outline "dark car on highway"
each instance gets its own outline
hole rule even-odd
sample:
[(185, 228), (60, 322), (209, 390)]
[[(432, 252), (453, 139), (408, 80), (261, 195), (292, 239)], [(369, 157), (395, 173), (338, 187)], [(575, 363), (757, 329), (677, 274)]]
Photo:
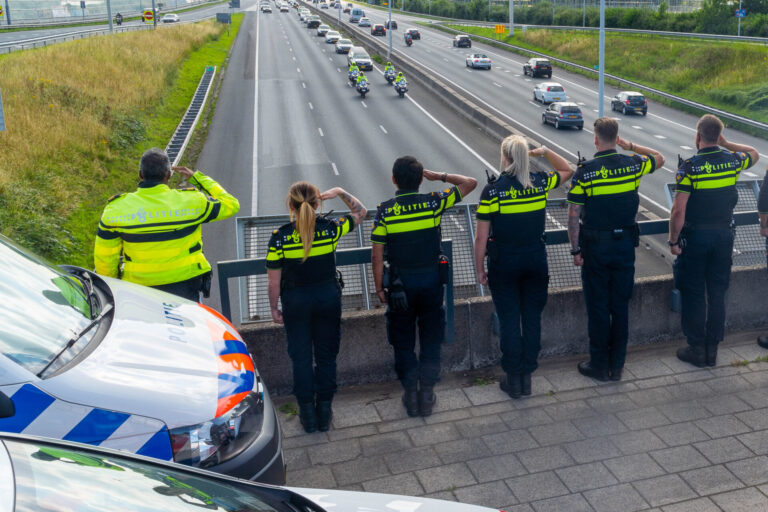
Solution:
[(523, 65), (524, 75), (529, 75), (532, 77), (543, 76), (549, 78), (552, 76), (552, 67), (550, 62), (548, 59), (540, 58), (532, 58)]
[(420, 33), (418, 29), (414, 28), (408, 28), (406, 32), (410, 34), (412, 39), (415, 40), (420, 40)]
[(453, 47), (462, 48), (471, 48), (471, 38), (467, 35), (457, 35), (453, 41)]
[(316, 29), (321, 25), (321, 21), (319, 16), (310, 16), (307, 21), (306, 28), (311, 29)]
[(383, 24), (374, 24), (371, 28), (371, 35), (378, 36), (382, 36), (386, 35), (386, 30)]
[(641, 93), (629, 91), (623, 91), (616, 95), (611, 101), (611, 109), (614, 111), (620, 111), (625, 115), (632, 113), (641, 113), (644, 117), (647, 113), (647, 100)]
[(552, 124), (557, 129), (564, 127), (570, 127), (574, 126), (578, 129), (582, 131), (584, 122), (581, 110), (576, 103), (568, 102), (554, 102), (542, 114), (542, 124)]
[(397, 30), (398, 28), (398, 26), (397, 21), (393, 20), (391, 20), (391, 23), (389, 20), (385, 22), (385, 27), (388, 29), (393, 30)]

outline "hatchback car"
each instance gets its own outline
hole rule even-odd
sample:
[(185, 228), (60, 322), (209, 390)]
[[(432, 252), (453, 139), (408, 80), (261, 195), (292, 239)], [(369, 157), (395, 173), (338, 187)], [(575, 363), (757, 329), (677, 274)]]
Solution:
[(289, 12), (289, 8), (288, 4), (284, 3), (283, 2), (280, 6), (280, 11), (281, 13), (285, 12)]
[(551, 63), (548, 59), (540, 58), (532, 58), (523, 65), (523, 69), (524, 75), (529, 75), (533, 77), (541, 76), (551, 78), (552, 74), (552, 68)]
[(180, 21), (179, 15), (171, 13), (169, 13), (164, 15), (162, 19), (161, 18), (162, 23), (176, 23)]
[(336, 43), (335, 48), (336, 54), (347, 54), (353, 46), (351, 40), (347, 39), (340, 39)]
[(386, 34), (386, 30), (384, 25), (382, 24), (374, 24), (371, 28), (371, 35), (378, 36), (385, 36)]
[(344, 7), (342, 10), (342, 12), (346, 14), (346, 13), (350, 13), (351, 9), (350, 7)]
[(306, 25), (308, 29), (316, 29), (321, 25), (321, 21), (319, 16), (315, 15), (310, 15), (312, 16), (307, 17), (307, 21)]
[(414, 28), (410, 28), (405, 31), (410, 34), (411, 38), (414, 40), (420, 40), (420, 33), (418, 29)]
[(359, 26), (362, 27), (371, 27), (372, 23), (370, 19), (366, 17), (363, 17), (359, 19)]
[(336, 31), (332, 31), (330, 30), (326, 32), (325, 37), (325, 42), (329, 44), (335, 44), (340, 38), (340, 33)]
[(322, 2), (319, 4), (319, 8), (322, 9), (327, 9), (329, 8), (327, 3), (326, 2)]
[(467, 35), (457, 35), (453, 40), (453, 47), (462, 48), (471, 48), (471, 38)]
[(553, 103), (551, 102), (559, 101), (563, 102), (567, 100), (566, 92), (561, 84), (553, 82), (544, 82), (535, 86), (533, 92), (533, 99), (544, 104)]
[(398, 26), (397, 21), (393, 20), (389, 21), (388, 19), (385, 23), (385, 27), (388, 29), (393, 30), (397, 30), (398, 28)]
[(267, 3), (262, 3), (260, 7), (261, 12), (264, 13), (272, 13), (272, 11), (271, 6)]
[(318, 36), (322, 36), (323, 38), (330, 29), (329, 25), (322, 24), (317, 27), (316, 34)]
[(83, 444), (8, 434), (0, 436), (0, 507), (0, 511), (50, 511), (193, 512), (207, 509), (222, 512), (393, 512), (495, 512), (490, 508), (425, 498), (348, 491), (289, 488), (266, 486), (213, 473)]
[(476, 54), (471, 54), (466, 57), (466, 66), (473, 68), (484, 68), (490, 70), (491, 68), (491, 60), (486, 54), (474, 53)]
[(622, 91), (611, 100), (611, 107), (613, 111), (620, 111), (625, 115), (632, 113), (638, 113), (644, 116), (647, 115), (647, 100), (641, 93), (629, 91)]
[(584, 122), (582, 113), (580, 108), (577, 104), (570, 102), (554, 102), (542, 114), (542, 124), (551, 124), (557, 129), (564, 127), (570, 127), (574, 126), (578, 129), (582, 131)]
[(31, 433), (103, 446), (200, 467), (236, 476), (279, 484), (284, 483), (284, 467), (279, 426), (274, 407), (239, 333), (223, 316), (208, 307), (153, 289), (70, 266), (53, 267), (0, 235), (0, 295), (5, 303), (0, 310), (0, 392), (11, 399), (15, 409), (12, 416), (0, 420), (0, 432)]

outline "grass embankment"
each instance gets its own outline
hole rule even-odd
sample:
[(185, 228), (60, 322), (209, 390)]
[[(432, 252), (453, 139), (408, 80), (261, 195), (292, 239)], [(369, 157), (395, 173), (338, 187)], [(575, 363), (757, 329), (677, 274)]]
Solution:
[(225, 61), (243, 15), (236, 15), (228, 35), (227, 26), (210, 21), (149, 31), (90, 38), (40, 49), (14, 53), (0, 58), (0, 89), (3, 93), (7, 131), (0, 133), (0, 232), (57, 263), (67, 263), (92, 267), (93, 240), (99, 216), (107, 198), (114, 194), (135, 189), (139, 159), (142, 152), (152, 146), (165, 147), (186, 109), (207, 64), (219, 66)]
[[(694, 101), (768, 123), (768, 82), (765, 78), (768, 74), (768, 46), (746, 43), (644, 36), (609, 33), (606, 37), (606, 72)], [(524, 32), (517, 29), (514, 37), (504, 36), (501, 41), (544, 53), (591, 68), (598, 63), (598, 34), (587, 34), (576, 31), (530, 29)], [(447, 25), (463, 32), (494, 38), (493, 28)]]

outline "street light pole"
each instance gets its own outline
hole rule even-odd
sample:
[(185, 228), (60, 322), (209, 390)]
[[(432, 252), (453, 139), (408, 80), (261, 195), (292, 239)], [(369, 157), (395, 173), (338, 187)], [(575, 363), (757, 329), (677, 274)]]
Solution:
[(106, 0), (107, 17), (108, 19), (109, 29), (110, 33), (113, 33), (113, 22), (111, 12), (111, 4), (110, 0)]
[(388, 47), (387, 60), (389, 61), (391, 60), (392, 46), (392, 0), (388, 0), (388, 23), (387, 27), (388, 37)]
[(600, 19), (599, 42), (599, 64), (598, 62), (599, 78), (598, 105), (598, 117), (603, 117), (604, 107), (604, 78), (605, 46), (605, 0), (600, 0)]
[(153, 28), (156, 29), (157, 25), (157, 11), (155, 7), (155, 0), (152, 0), (153, 23)]
[(514, 0), (509, 0), (509, 28), (510, 36), (514, 36)]
[(5, 14), (7, 22), (7, 25), (11, 26), (11, 19), (9, 7), (9, 0), (5, 0)]
[(583, 0), (583, 27), (585, 27), (585, 22), (586, 4), (586, 0)]
[[(738, 18), (738, 29), (737, 36), (740, 37), (741, 17), (740, 15)], [(739, 0), (739, 11), (741, 11), (742, 7), (742, 0)]]

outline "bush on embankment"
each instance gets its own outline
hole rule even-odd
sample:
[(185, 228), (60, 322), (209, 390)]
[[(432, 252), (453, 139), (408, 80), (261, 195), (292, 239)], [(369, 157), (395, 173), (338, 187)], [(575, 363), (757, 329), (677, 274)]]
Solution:
[[(765, 78), (768, 74), (768, 46), (745, 43), (643, 36), (609, 33), (606, 37), (606, 72), (672, 94), (763, 122), (768, 122), (768, 83)], [(592, 68), (598, 63), (598, 34), (559, 30), (529, 29), (524, 32), (517, 29), (514, 37), (504, 37), (502, 41), (527, 48)], [(454, 25), (448, 25), (453, 28), (468, 33), (494, 38), (493, 29)]]
[(228, 37), (225, 25), (208, 22), (84, 39), (39, 49), (14, 53), (0, 58), (0, 88), (3, 97), (7, 131), (0, 133), (0, 232), (56, 263), (70, 263), (92, 268), (92, 247), (99, 216), (107, 198), (116, 193), (134, 190), (137, 182), (138, 160), (143, 150), (152, 146), (165, 147), (187, 107), (206, 65), (219, 64), (225, 59), (236, 29)]

